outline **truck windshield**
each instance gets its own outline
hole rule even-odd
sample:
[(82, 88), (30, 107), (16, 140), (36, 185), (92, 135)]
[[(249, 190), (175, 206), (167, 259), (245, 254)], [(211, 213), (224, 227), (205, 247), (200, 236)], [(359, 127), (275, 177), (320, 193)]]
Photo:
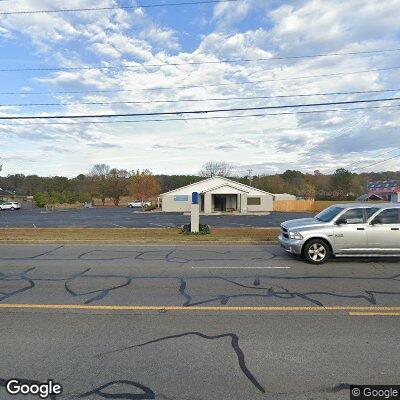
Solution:
[(332, 206), (324, 210), (315, 216), (316, 219), (320, 221), (327, 222), (329, 222), (342, 211), (343, 211), (343, 208), (342, 207)]

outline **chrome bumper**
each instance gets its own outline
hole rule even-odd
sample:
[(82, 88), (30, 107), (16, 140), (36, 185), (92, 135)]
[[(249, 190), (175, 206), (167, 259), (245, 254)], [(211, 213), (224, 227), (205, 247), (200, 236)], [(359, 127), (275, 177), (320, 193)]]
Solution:
[(291, 239), (285, 238), (281, 233), (278, 238), (279, 241), (281, 246), (282, 247), (287, 251), (293, 254), (295, 254), (300, 255), (302, 250), (303, 242), (302, 240)]

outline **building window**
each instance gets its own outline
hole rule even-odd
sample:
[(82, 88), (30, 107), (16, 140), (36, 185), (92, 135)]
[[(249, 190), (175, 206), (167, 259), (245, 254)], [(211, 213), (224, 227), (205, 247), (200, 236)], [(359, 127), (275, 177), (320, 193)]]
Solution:
[(248, 197), (247, 200), (247, 205), (261, 205), (261, 198), (259, 197)]
[(174, 201), (176, 202), (180, 201), (184, 201), (185, 202), (189, 200), (189, 196), (187, 195), (175, 195), (174, 197)]

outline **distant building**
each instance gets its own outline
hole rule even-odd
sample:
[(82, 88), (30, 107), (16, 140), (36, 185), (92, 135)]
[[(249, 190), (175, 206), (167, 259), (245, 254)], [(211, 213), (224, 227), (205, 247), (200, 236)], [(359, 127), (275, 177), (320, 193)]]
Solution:
[(13, 191), (8, 190), (0, 188), (0, 201), (8, 201), (27, 202), (31, 204), (32, 204), (33, 200), (33, 197), (31, 196), (18, 195)]
[(358, 201), (362, 202), (367, 201), (384, 201), (384, 198), (376, 194), (372, 193), (367, 193), (369, 194), (364, 194), (358, 197), (357, 200)]
[(224, 177), (213, 177), (161, 194), (160, 196), (162, 203), (162, 210), (166, 212), (189, 212), (191, 208), (192, 192), (198, 192), (200, 200), (200, 211), (205, 213), (222, 212), (239, 212), (237, 213), (265, 212), (273, 210), (273, 201), (274, 195), (264, 191), (235, 181)]
[(283, 194), (275, 194), (274, 196), (274, 200), (296, 200), (296, 196), (291, 194), (285, 193), (281, 193)]
[(15, 196), (15, 192), (14, 192), (0, 188), (0, 200), (8, 201), (11, 200)]
[(388, 180), (384, 181), (376, 181), (368, 183), (368, 195), (374, 194), (379, 196), (385, 201), (396, 202), (400, 202), (400, 180)]

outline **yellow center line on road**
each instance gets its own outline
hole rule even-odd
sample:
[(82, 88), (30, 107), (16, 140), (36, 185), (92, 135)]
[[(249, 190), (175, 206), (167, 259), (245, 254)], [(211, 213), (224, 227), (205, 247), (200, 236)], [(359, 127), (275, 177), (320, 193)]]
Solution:
[(333, 311), (346, 311), (350, 313), (360, 312), (364, 315), (367, 313), (393, 313), (400, 314), (400, 306), (395, 306), (391, 307), (385, 306), (319, 306), (178, 306), (156, 305), (93, 305), (71, 304), (24, 304), (0, 303), (0, 309), (38, 309), (83, 310), (90, 310), (94, 311), (98, 310), (121, 311), (178, 311), (191, 312), (195, 311), (240, 312), (257, 311), (266, 312), (312, 312), (316, 311), (320, 312)]
[(354, 316), (400, 316), (400, 312), (357, 312), (351, 311), (350, 310), (349, 315)]

